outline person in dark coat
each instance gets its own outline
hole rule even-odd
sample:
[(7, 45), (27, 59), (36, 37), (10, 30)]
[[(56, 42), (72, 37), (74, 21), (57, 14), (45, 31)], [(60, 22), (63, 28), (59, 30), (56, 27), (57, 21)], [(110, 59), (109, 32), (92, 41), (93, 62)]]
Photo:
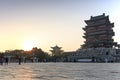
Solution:
[(0, 58), (0, 64), (3, 65), (3, 58)]
[(5, 64), (9, 65), (8, 64), (8, 58), (6, 56), (5, 60)]
[(19, 65), (21, 65), (21, 58), (19, 56), (18, 61), (19, 59)]

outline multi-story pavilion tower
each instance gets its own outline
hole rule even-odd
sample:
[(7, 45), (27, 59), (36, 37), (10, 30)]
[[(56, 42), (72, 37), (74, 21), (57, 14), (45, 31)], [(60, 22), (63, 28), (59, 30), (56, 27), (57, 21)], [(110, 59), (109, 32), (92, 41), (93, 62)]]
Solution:
[(96, 16), (92, 17), (94, 16), (91, 16), (90, 20), (85, 20), (85, 23), (88, 25), (83, 28), (83, 29), (85, 32), (83, 37), (85, 38), (84, 45), (83, 43), (82, 48), (96, 48), (101, 47), (110, 48), (114, 47), (112, 46), (118, 43), (115, 43), (112, 37), (114, 36), (114, 33), (112, 28), (114, 27), (114, 23), (111, 23), (109, 20), (109, 16), (105, 16), (104, 12), (103, 15)]
[(53, 49), (49, 51), (53, 52), (52, 53), (52, 56), (58, 56), (62, 54), (63, 50), (60, 49), (63, 47), (58, 47), (57, 45), (53, 47), (50, 47)]

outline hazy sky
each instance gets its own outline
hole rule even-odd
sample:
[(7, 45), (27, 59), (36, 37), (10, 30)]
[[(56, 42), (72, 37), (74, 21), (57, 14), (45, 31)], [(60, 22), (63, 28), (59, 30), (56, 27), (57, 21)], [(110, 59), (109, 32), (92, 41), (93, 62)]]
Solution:
[(120, 43), (120, 37), (119, 33), (120, 29), (120, 0), (0, 0), (0, 51), (8, 50), (13, 49), (28, 49), (25, 47), (30, 47), (28, 48), (35, 47), (41, 48), (45, 51), (49, 51), (51, 46), (55, 46), (56, 44), (61, 47), (63, 47), (62, 49), (65, 51), (73, 51), (79, 48), (81, 44), (83, 44), (84, 39), (82, 38), (84, 31), (81, 29), (86, 25), (83, 20), (87, 20), (90, 19), (90, 16), (94, 16), (103, 14), (104, 13), (110, 17), (110, 21), (115, 23), (114, 32), (115, 30), (115, 35), (114, 39), (119, 43)]

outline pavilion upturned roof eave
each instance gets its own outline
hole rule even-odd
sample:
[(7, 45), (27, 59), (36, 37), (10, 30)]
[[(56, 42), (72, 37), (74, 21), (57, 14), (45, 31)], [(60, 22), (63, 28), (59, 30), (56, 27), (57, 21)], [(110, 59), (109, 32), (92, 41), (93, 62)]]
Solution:
[(87, 23), (99, 20), (105, 19), (109, 20), (109, 16), (106, 16), (104, 17), (93, 19), (90, 18), (89, 20), (84, 20), (85, 23), (87, 24)]

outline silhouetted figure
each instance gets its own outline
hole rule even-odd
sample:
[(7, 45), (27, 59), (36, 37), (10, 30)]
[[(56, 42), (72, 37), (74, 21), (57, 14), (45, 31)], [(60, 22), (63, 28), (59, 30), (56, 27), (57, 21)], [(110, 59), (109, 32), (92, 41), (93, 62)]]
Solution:
[(3, 58), (0, 58), (0, 64), (3, 65)]
[(106, 55), (109, 55), (109, 52), (106, 52)]
[(92, 57), (92, 62), (95, 62), (95, 57)]
[(19, 59), (19, 65), (21, 65), (21, 58), (19, 56), (18, 61)]
[(5, 60), (5, 64), (9, 65), (8, 64), (8, 58), (6, 56)]

